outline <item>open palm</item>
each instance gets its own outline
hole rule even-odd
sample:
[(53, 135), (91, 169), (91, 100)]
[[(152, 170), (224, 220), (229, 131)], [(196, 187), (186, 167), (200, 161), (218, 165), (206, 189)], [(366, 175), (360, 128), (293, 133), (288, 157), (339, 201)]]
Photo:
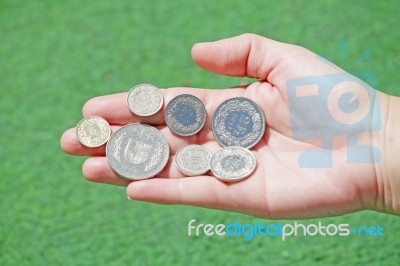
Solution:
[[(90, 149), (82, 146), (75, 136), (75, 129), (67, 130), (62, 137), (61, 144), (65, 152), (75, 155), (87, 155), (92, 156), (83, 164), (83, 174), (89, 181), (123, 185), (127, 185), (128, 196), (132, 199), (168, 204), (185, 204), (239, 212), (266, 218), (301, 218), (337, 215), (372, 207), (372, 200), (376, 182), (374, 164), (347, 164), (345, 141), (339, 139), (332, 144), (331, 149), (333, 162), (331, 167), (319, 168), (300, 168), (298, 158), (302, 152), (321, 148), (321, 142), (309, 140), (301, 141), (292, 138), (293, 133), (286, 84), (289, 79), (338, 73), (342, 73), (342, 70), (321, 60), (313, 53), (301, 47), (277, 42), (253, 34), (246, 34), (240, 36), (215, 42), (198, 44), (193, 47), (192, 54), (194, 61), (206, 70), (225, 75), (254, 77), (260, 80), (245, 87), (216, 90), (185, 88), (172, 88), (162, 90), (165, 102), (164, 107), (175, 96), (186, 93), (194, 95), (204, 103), (207, 111), (207, 120), (205, 126), (197, 135), (189, 137), (181, 137), (174, 134), (165, 126), (163, 111), (151, 117), (138, 117), (132, 114), (126, 105), (126, 93), (96, 97), (87, 102), (83, 109), (84, 116), (97, 115), (106, 119), (112, 126), (113, 131), (128, 123), (137, 122), (153, 125), (160, 129), (169, 142), (171, 155), (166, 168), (153, 179), (131, 182), (119, 178), (110, 168), (105, 157), (105, 147)], [(218, 105), (226, 99), (239, 96), (250, 98), (260, 106), (266, 117), (266, 129), (264, 137), (252, 150), (257, 159), (258, 165), (255, 171), (249, 178), (237, 183), (225, 183), (209, 175), (186, 177), (181, 174), (172, 162), (177, 150), (187, 144), (201, 144), (213, 152), (221, 148), (211, 132), (211, 117)], [(297, 115), (307, 117), (310, 111), (319, 112), (310, 106), (293, 110)], [(323, 122), (315, 127), (315, 131), (326, 126)], [(371, 143), (370, 137), (364, 136), (363, 143)], [(311, 126), (304, 122), (304, 127)]]

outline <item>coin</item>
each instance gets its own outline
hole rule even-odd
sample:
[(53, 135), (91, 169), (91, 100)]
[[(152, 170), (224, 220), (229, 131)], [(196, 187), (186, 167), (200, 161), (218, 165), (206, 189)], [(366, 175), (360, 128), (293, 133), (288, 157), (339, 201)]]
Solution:
[(129, 92), (127, 98), (127, 103), (129, 108), (131, 112), (139, 116), (150, 116), (156, 114), (161, 108), (163, 104), (163, 99), (162, 95), (158, 89), (158, 88), (150, 84), (140, 84), (133, 87)]
[(210, 168), (210, 160), (212, 155), (210, 151), (203, 147), (199, 145), (188, 145), (178, 150), (175, 156), (174, 161), (179, 171), (188, 176), (194, 176), (201, 175), (207, 172)]
[(251, 100), (243, 97), (235, 97), (227, 100), (220, 104), (213, 115), (212, 122), (212, 131), (218, 143), (223, 146), (240, 146), (249, 149), (257, 144), (263, 136), (265, 129), (265, 119), (261, 110), (257, 104)]
[(188, 136), (193, 135), (197, 133), (201, 130), (205, 123), (206, 117), (206, 111), (204, 106), (202, 102), (196, 97), (192, 95), (188, 94), (183, 94), (177, 96), (170, 101), (167, 106), (164, 114), (166, 123), (169, 129), (175, 133), (181, 136)]
[(159, 173), (165, 166), (169, 158), (169, 147), (167, 141), (159, 130), (152, 126), (143, 124), (133, 123), (125, 126), (116, 131), (110, 138), (107, 144), (106, 151), (106, 156), (109, 164), (114, 171), (123, 178), (130, 180), (140, 180), (152, 177)]
[(251, 175), (256, 167), (256, 159), (252, 152), (247, 149), (241, 147), (235, 146), (232, 146), (223, 148), (215, 153), (212, 157), (210, 163), (210, 167), (212, 172), (214, 176), (221, 180), (226, 181), (232, 182), (241, 180)]
[(106, 120), (98, 116), (89, 116), (84, 118), (77, 124), (76, 131), (76, 135), (80, 143), (85, 146), (92, 148), (101, 146), (107, 142), (110, 136), (111, 132), (111, 128)]

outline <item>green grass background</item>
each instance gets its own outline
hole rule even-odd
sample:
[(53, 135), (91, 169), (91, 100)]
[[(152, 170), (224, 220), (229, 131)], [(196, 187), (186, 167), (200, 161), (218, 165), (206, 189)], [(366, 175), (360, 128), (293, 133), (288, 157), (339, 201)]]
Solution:
[[(187, 222), (194, 217), (201, 223), (254, 223), (261, 220), (249, 216), (186, 206), (162, 206), (146, 203), (128, 201), (123, 188), (86, 182), (81, 176), (81, 165), (84, 159), (63, 154), (59, 146), (59, 138), (64, 130), (75, 125), (81, 118), (81, 107), (87, 99), (99, 95), (126, 91), (136, 83), (149, 82), (161, 87), (180, 86), (219, 88), (236, 85), (244, 81), (238, 78), (216, 76), (200, 69), (191, 62), (190, 52), (192, 44), (252, 32), (282, 41), (302, 45), (319, 53), (349, 71), (372, 69), (378, 74), (378, 89), (393, 94), (400, 95), (400, 68), (399, 21), (400, 5), (398, 1), (238, 1), (105, 1), (53, 1), (49, 0), (31, 1), (0, 0), (0, 175), (0, 265), (272, 265), (312, 265), (320, 263), (324, 265), (400, 265), (400, 221), (398, 217), (366, 211), (339, 217), (311, 220), (302, 222), (347, 223), (355, 226), (366, 225), (381, 225), (384, 229), (384, 237), (303, 237), (291, 238), (284, 242), (276, 238), (258, 237), (246, 242), (243, 237), (187, 237)], [(373, 55), (358, 65), (353, 64), (369, 48)], [(342, 59), (340, 45), (343, 41), (347, 42), (346, 60)]]

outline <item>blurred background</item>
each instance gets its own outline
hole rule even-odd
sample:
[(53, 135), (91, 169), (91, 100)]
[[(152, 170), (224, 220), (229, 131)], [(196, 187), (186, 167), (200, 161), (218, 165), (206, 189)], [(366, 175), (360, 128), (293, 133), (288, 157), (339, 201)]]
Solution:
[(320, 54), (348, 71), (371, 69), (377, 73), (377, 89), (391, 94), (400, 95), (400, 47), (399, 43), (400, 5), (398, 1), (242, 1), (150, 1), (146, 0), (118, 1), (56, 1), (52, 0), (30, 1), (0, 0), (0, 132), (0, 265), (252, 265), (312, 265), (320, 263), (327, 265), (400, 265), (400, 221), (398, 217), (366, 211), (339, 217), (301, 221), (305, 223), (348, 223), (355, 226), (368, 225), (379, 225), (385, 229), (382, 237), (351, 236), (345, 237), (292, 237), (283, 242), (280, 238), (257, 237), (248, 242), (242, 237), (187, 237), (187, 223), (194, 218), (199, 223), (244, 223), (271, 222), (243, 215), (186, 206), (163, 206), (127, 200), (124, 188), (86, 182), (81, 173), (81, 165), (85, 158), (66, 156), (59, 147), (59, 138), (64, 130), (75, 125), (81, 118), (81, 106), (91, 97), (129, 90), (135, 84), (147, 82), (163, 87), (182, 86), (220, 88), (237, 85), (247, 81), (240, 78), (224, 77), (205, 72), (192, 63), (190, 53), (192, 45), (197, 42), (211, 41), (248, 32), (252, 32), (277, 40), (304, 46)]

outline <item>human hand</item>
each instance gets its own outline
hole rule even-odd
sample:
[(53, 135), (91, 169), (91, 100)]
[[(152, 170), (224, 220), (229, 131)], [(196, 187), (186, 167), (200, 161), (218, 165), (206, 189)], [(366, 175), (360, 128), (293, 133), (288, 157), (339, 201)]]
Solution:
[[(293, 138), (291, 115), (302, 119), (301, 128), (313, 127), (314, 130), (324, 132), (331, 126), (323, 121), (317, 124), (307, 118), (311, 112), (319, 112), (312, 106), (301, 106), (291, 110), (287, 92), (287, 80), (312, 76), (322, 78), (326, 75), (345, 73), (344, 71), (323, 61), (310, 51), (301, 47), (282, 43), (251, 34), (244, 35), (209, 43), (196, 44), (192, 50), (192, 57), (199, 66), (214, 73), (233, 76), (245, 76), (260, 79), (249, 86), (219, 90), (184, 88), (173, 88), (162, 90), (165, 102), (164, 108), (172, 98), (180, 94), (191, 94), (201, 99), (207, 109), (207, 120), (205, 126), (197, 135), (189, 137), (181, 137), (174, 134), (166, 127), (164, 120), (164, 110), (151, 117), (139, 117), (132, 114), (126, 105), (126, 93), (96, 97), (88, 101), (83, 108), (83, 116), (97, 115), (106, 119), (112, 126), (113, 132), (125, 124), (136, 122), (154, 125), (164, 134), (170, 146), (170, 159), (165, 169), (153, 179), (130, 182), (122, 179), (115, 174), (109, 166), (105, 157), (105, 147), (87, 148), (81, 145), (76, 138), (74, 128), (66, 131), (61, 138), (61, 145), (64, 151), (69, 154), (90, 156), (83, 165), (83, 174), (89, 181), (121, 185), (126, 185), (129, 198), (137, 200), (166, 204), (184, 204), (238, 212), (266, 218), (305, 218), (338, 215), (365, 209), (385, 209), (380, 201), (379, 183), (381, 179), (374, 163), (347, 163), (346, 140), (342, 138), (335, 139), (327, 149), (332, 155), (332, 166), (323, 168), (299, 168), (299, 156), (305, 151), (327, 148), (317, 140), (299, 140)], [(264, 137), (252, 150), (258, 162), (257, 168), (249, 178), (236, 183), (225, 183), (209, 175), (190, 177), (183, 176), (172, 163), (174, 155), (180, 147), (190, 144), (201, 144), (213, 152), (221, 148), (211, 132), (211, 117), (218, 105), (226, 99), (239, 96), (248, 97), (257, 103), (264, 113), (267, 123)], [(358, 141), (368, 145), (374, 144), (382, 149), (382, 134), (375, 135), (371, 133), (362, 135)], [(384, 106), (389, 97), (376, 91), (376, 97)], [(355, 91), (356, 95), (362, 102), (366, 96)]]

